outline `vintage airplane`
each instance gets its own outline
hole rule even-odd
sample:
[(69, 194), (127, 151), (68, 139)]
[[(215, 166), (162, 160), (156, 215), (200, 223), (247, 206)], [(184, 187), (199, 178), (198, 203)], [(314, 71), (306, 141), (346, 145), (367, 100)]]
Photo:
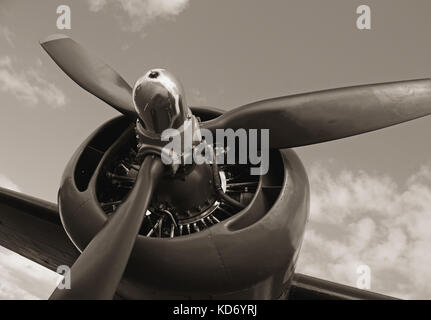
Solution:
[[(52, 270), (61, 265), (71, 266), (71, 289), (54, 291), (50, 299), (207, 299), (385, 299), (389, 297), (295, 273), (295, 268), (309, 213), (309, 183), (304, 167), (292, 148), (343, 138), (383, 128), (428, 115), (431, 111), (431, 80), (427, 79), (343, 88), (277, 98), (253, 103), (227, 112), (205, 107), (188, 107), (180, 83), (164, 69), (153, 69), (138, 80), (133, 90), (120, 75), (67, 36), (53, 35), (40, 42), (42, 47), (68, 76), (83, 88), (119, 111), (122, 115), (109, 121), (96, 130), (78, 149), (65, 169), (58, 195), (58, 206), (4, 189), (0, 190), (0, 244)], [(270, 129), (270, 168), (264, 176), (253, 176), (249, 174), (250, 165), (180, 165), (174, 169), (160, 161), (160, 133), (166, 128), (181, 128), (186, 119), (194, 119), (194, 129), (206, 128), (212, 131), (221, 128)]]

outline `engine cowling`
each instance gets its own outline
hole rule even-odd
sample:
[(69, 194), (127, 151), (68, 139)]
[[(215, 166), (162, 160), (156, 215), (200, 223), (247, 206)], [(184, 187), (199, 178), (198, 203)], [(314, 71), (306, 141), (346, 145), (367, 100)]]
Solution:
[[(231, 165), (223, 167), (224, 185), (238, 200), (247, 205), (244, 210), (239, 211), (219, 202), (209, 188), (199, 187), (210, 182), (211, 175), (207, 167), (200, 168), (186, 181), (171, 181), (167, 179), (159, 186), (138, 237), (118, 292), (124, 298), (162, 299), (169, 298), (274, 299), (284, 296), (293, 272), (308, 215), (309, 189), (307, 177), (301, 161), (292, 150), (273, 150), (270, 155), (270, 167), (267, 174), (258, 178), (247, 175), (248, 167)], [(96, 130), (77, 150), (65, 170), (59, 192), (59, 209), (64, 227), (71, 240), (79, 250), (83, 250), (126, 196), (133, 185), (133, 173), (138, 165), (131, 160), (136, 143), (133, 124), (126, 117), (119, 117), (109, 121)], [(217, 110), (202, 108), (194, 108), (193, 113), (204, 121), (222, 114)], [(202, 193), (198, 198), (187, 194), (192, 186), (195, 193)], [(235, 180), (236, 173), (242, 175), (240, 179)], [(162, 215), (161, 209), (170, 213)], [(161, 225), (156, 225), (162, 216)]]

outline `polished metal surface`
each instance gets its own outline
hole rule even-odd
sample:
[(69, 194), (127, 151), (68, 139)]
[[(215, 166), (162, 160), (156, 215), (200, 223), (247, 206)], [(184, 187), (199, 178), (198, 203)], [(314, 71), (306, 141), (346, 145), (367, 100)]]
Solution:
[(186, 120), (191, 117), (191, 112), (187, 106), (182, 85), (171, 73), (163, 69), (152, 69), (136, 81), (132, 94), (134, 107), (139, 118), (139, 122), (143, 125), (145, 132), (151, 136), (159, 136), (165, 129), (172, 128), (178, 128), (183, 125)]

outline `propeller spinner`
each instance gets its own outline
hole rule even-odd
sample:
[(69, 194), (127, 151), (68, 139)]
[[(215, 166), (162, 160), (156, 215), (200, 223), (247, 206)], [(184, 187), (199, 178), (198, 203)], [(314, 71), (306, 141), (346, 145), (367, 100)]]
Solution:
[(133, 103), (140, 122), (142, 122), (144, 132), (150, 136), (160, 137), (163, 131), (169, 128), (178, 128), (182, 126), (186, 120), (191, 117), (191, 112), (186, 103), (184, 91), (180, 82), (170, 73), (163, 69), (153, 69), (136, 81), (132, 94)]

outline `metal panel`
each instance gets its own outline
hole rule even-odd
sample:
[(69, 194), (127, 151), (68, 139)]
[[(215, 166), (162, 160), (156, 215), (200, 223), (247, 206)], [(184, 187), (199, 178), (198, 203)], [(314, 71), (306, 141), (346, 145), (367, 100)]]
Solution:
[(395, 298), (348, 286), (317, 278), (301, 274), (295, 274), (291, 286), (288, 300), (393, 300)]

